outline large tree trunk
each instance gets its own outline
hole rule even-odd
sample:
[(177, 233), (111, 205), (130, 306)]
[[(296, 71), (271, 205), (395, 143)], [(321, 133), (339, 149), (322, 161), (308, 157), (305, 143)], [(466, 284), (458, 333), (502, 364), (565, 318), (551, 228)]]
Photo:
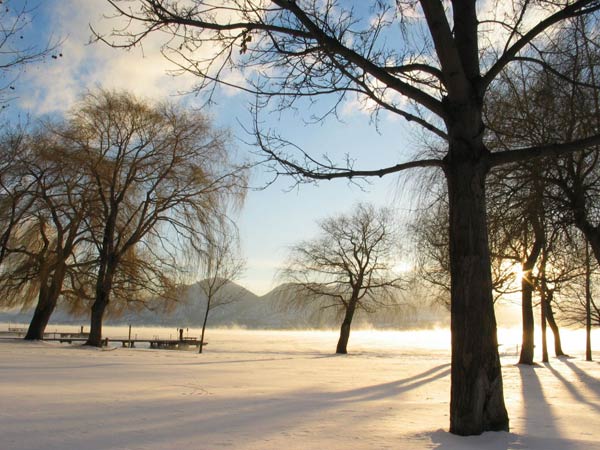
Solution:
[(524, 278), (521, 281), (521, 310), (523, 333), (521, 340), (521, 354), (519, 358), (519, 364), (524, 364), (533, 365), (534, 333), (533, 306), (533, 287), (529, 281)]
[(522, 298), (522, 341), (519, 364), (533, 365), (534, 349), (534, 325), (533, 304), (532, 300), (533, 296), (533, 287), (529, 281), (524, 276), (521, 282)]
[(349, 339), (352, 321), (356, 306), (356, 300), (351, 300), (348, 305), (346, 309), (344, 319), (341, 326), (340, 330), (340, 334), (336, 349), (336, 354), (347, 354), (347, 346)]
[[(450, 228), (451, 296), (452, 363), (451, 378), (450, 432), (459, 435), (476, 435), (489, 430), (508, 430), (509, 422), (504, 402), (501, 368), (498, 351), (496, 322), (494, 314), (485, 204), (485, 177), (488, 170), (484, 155), (478, 161), (463, 157), (460, 162), (448, 159), (446, 168), (449, 196)], [(465, 145), (457, 141), (456, 145)]]
[(27, 340), (43, 340), (45, 329), (51, 316), (55, 309), (57, 302), (55, 298), (54, 302), (51, 297), (47, 294), (48, 288), (41, 287), (37, 304), (27, 332), (24, 339)]
[(98, 278), (96, 284), (96, 297), (91, 309), (90, 332), (85, 345), (100, 347), (102, 346), (102, 327), (104, 314), (109, 303), (113, 279), (116, 267), (116, 262), (113, 264), (102, 264), (101, 261)]
[(45, 329), (55, 309), (62, 289), (66, 268), (61, 266), (56, 268), (52, 274), (47, 276), (42, 280), (38, 297), (38, 301), (26, 335), (24, 340), (43, 340)]
[(485, 178), (489, 169), (489, 152), (483, 143), (485, 127), (482, 116), (485, 87), (480, 85), (481, 78), (479, 56), (477, 7), (475, 1), (452, 2), (453, 25), (448, 23), (444, 6), (441, 1), (420, 1), (440, 62), (447, 93), (442, 101), (449, 146), (448, 153), (444, 160), (444, 168), (448, 185), (451, 282), (451, 310), (452, 356), (450, 418), (450, 432), (459, 435), (476, 435), (488, 430), (508, 430), (508, 415), (504, 404), (501, 368), (497, 343), (497, 330), (493, 304), (490, 261), (486, 217)]

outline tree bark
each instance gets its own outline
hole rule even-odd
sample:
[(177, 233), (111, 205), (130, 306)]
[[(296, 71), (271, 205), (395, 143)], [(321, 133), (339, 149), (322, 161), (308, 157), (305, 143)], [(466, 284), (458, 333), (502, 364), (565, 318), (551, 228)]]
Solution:
[(101, 260), (98, 277), (96, 284), (96, 297), (91, 309), (90, 332), (85, 345), (100, 347), (102, 346), (102, 331), (103, 317), (110, 300), (110, 294), (112, 287), (112, 283), (116, 267), (116, 262), (111, 263), (107, 262), (103, 264)]
[(107, 292), (103, 292), (97, 295), (91, 309), (90, 332), (85, 345), (100, 347), (102, 346), (102, 326), (104, 314), (109, 301), (109, 297)]
[(540, 320), (541, 324), (542, 344), (542, 362), (548, 362), (549, 360), (547, 344), (547, 327), (546, 308), (545, 303), (546, 305), (546, 295), (542, 286), (541, 295), (541, 316)]
[(553, 291), (550, 291), (543, 305), (545, 309), (545, 316), (549, 326), (553, 334), (554, 342), (554, 349), (556, 357), (562, 356), (566, 356), (562, 349), (561, 339), (560, 335), (560, 331), (558, 325), (554, 316), (552, 305)]
[(533, 287), (529, 281), (524, 277), (521, 282), (522, 298), (522, 340), (519, 364), (533, 365), (534, 349), (534, 327), (533, 304), (532, 300), (533, 296)]
[(24, 340), (43, 340), (46, 327), (56, 307), (61, 292), (66, 270), (66, 265), (61, 265), (43, 279), (40, 285), (40, 289), (38, 297), (38, 301), (26, 335)]
[(347, 345), (349, 340), (351, 325), (356, 306), (356, 300), (352, 299), (349, 303), (346, 309), (344, 319), (341, 326), (339, 339), (337, 345), (336, 350), (336, 354), (347, 354)]
[(531, 273), (543, 248), (543, 231), (534, 222), (533, 226), (536, 236), (530, 253), (522, 265), (523, 276), (521, 281), (522, 303), (522, 343), (519, 364), (533, 365), (534, 361), (534, 325), (533, 302), (533, 295), (534, 287), (531, 278)]
[(27, 332), (24, 338), (26, 340), (43, 340), (46, 327), (52, 314), (54, 311), (57, 303), (56, 298), (53, 302), (51, 297), (46, 292), (48, 288), (41, 288), (40, 291), (37, 304)]
[[(450, 432), (459, 435), (476, 435), (489, 430), (509, 430), (508, 415), (504, 404), (501, 368), (498, 351), (496, 318), (494, 314), (485, 203), (485, 179), (488, 169), (484, 148), (479, 159), (462, 158), (458, 161), (448, 160), (445, 169), (448, 184), (450, 221), (451, 298), (452, 363), (451, 376)], [(449, 155), (453, 155), (452, 143)], [(462, 141), (454, 145), (465, 145)]]

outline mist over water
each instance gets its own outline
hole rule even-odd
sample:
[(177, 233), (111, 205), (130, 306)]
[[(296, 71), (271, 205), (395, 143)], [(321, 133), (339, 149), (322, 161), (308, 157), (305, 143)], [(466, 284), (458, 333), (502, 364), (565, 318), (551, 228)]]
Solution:
[[(253, 330), (234, 327), (230, 328), (211, 328), (207, 330), (205, 339), (209, 344), (205, 351), (252, 352), (304, 352), (333, 353), (339, 334), (338, 330)], [(434, 328), (430, 329), (400, 330), (358, 329), (351, 331), (349, 353), (366, 352), (381, 353), (389, 355), (411, 353), (450, 353), (451, 335), (449, 328)], [(502, 356), (513, 356), (518, 354), (521, 341), (521, 329), (517, 327), (499, 327), (498, 332), (499, 351)], [(560, 333), (564, 351), (570, 355), (579, 355), (585, 351), (585, 330), (563, 328)], [(131, 339), (178, 339), (178, 329), (174, 327), (153, 327), (133, 326), (131, 330)], [(122, 343), (115, 340), (129, 338), (129, 326), (109, 326), (103, 326), (103, 336), (116, 341), (110, 343), (110, 347), (120, 347)], [(72, 325), (50, 325), (46, 328), (48, 333), (73, 332), (80, 332), (80, 327)], [(592, 334), (592, 349), (600, 352), (600, 329), (593, 329)], [(541, 333), (536, 328), (535, 341), (536, 360), (541, 359)], [(197, 328), (184, 328), (184, 337), (199, 338), (201, 330)], [(552, 333), (548, 330), (547, 336), (549, 353), (552, 358), (554, 345)], [(10, 327), (27, 327), (27, 324), (0, 323), (0, 330), (6, 330)], [(140, 344), (136, 347), (140, 349), (148, 348), (148, 344)]]

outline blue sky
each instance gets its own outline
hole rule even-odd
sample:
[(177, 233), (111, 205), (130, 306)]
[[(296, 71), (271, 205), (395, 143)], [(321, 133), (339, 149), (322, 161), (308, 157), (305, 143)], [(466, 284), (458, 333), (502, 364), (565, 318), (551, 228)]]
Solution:
[[(190, 76), (172, 76), (167, 73), (174, 68), (158, 52), (161, 36), (151, 36), (145, 43), (144, 50), (125, 51), (111, 48), (103, 44), (88, 44), (90, 36), (89, 23), (102, 30), (109, 26), (102, 16), (107, 10), (106, 2), (99, 0), (30, 0), (29, 5), (40, 5), (34, 12), (33, 23), (25, 36), (32, 42), (44, 42), (60, 38), (63, 57), (28, 67), (15, 86), (16, 98), (5, 113), (11, 116), (26, 114), (35, 117), (47, 114), (60, 114), (67, 110), (86, 89), (98, 86), (130, 90), (138, 95), (152, 99), (174, 97), (192, 106), (200, 106), (199, 99), (191, 95), (179, 97), (178, 93), (189, 90), (196, 80)], [(316, 219), (349, 210), (356, 201), (369, 201), (379, 205), (397, 208), (399, 216), (404, 214), (412, 195), (396, 177), (388, 176), (363, 185), (362, 189), (340, 180), (293, 187), (292, 180), (282, 178), (266, 189), (249, 192), (245, 206), (238, 219), (244, 256), (247, 261), (247, 269), (239, 283), (261, 295), (277, 285), (274, 275), (284, 260), (287, 246), (310, 237), (316, 232)], [(370, 123), (368, 115), (349, 104), (343, 110), (342, 121), (330, 119), (321, 124), (305, 126), (301, 118), (293, 114), (282, 117), (266, 117), (268, 125), (281, 135), (317, 155), (325, 153), (339, 156), (348, 153), (357, 159), (356, 167), (375, 168), (408, 160), (419, 139), (410, 133), (404, 123), (395, 117), (383, 117), (379, 125), (380, 134)], [(205, 112), (211, 116), (216, 125), (231, 128), (235, 146), (240, 155), (250, 155), (253, 149), (243, 142), (248, 139), (239, 123), (250, 126), (252, 118), (245, 107), (251, 99), (241, 93), (223, 89), (216, 98), (217, 104)], [(253, 186), (263, 186), (270, 175), (258, 169), (252, 176)]]

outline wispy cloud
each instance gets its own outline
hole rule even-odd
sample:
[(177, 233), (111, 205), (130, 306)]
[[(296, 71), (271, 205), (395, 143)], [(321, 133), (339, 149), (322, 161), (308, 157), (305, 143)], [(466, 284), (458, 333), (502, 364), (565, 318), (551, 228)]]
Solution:
[(44, 26), (55, 35), (64, 39), (61, 49), (63, 56), (57, 60), (31, 68), (23, 77), (22, 81), (28, 94), (19, 96), (19, 107), (35, 114), (42, 114), (67, 110), (85, 90), (100, 86), (107, 88), (125, 89), (147, 98), (157, 99), (190, 90), (196, 81), (191, 75), (173, 76), (168, 72), (174, 68), (160, 53), (161, 35), (151, 36), (144, 42), (144, 47), (130, 50), (114, 49), (101, 42), (90, 43), (91, 32), (90, 25), (101, 32), (107, 32), (109, 26), (114, 26), (116, 22), (107, 20), (104, 16), (110, 12), (107, 8), (107, 3), (94, 0), (59, 0), (49, 0), (39, 12), (37, 20), (44, 20)]

